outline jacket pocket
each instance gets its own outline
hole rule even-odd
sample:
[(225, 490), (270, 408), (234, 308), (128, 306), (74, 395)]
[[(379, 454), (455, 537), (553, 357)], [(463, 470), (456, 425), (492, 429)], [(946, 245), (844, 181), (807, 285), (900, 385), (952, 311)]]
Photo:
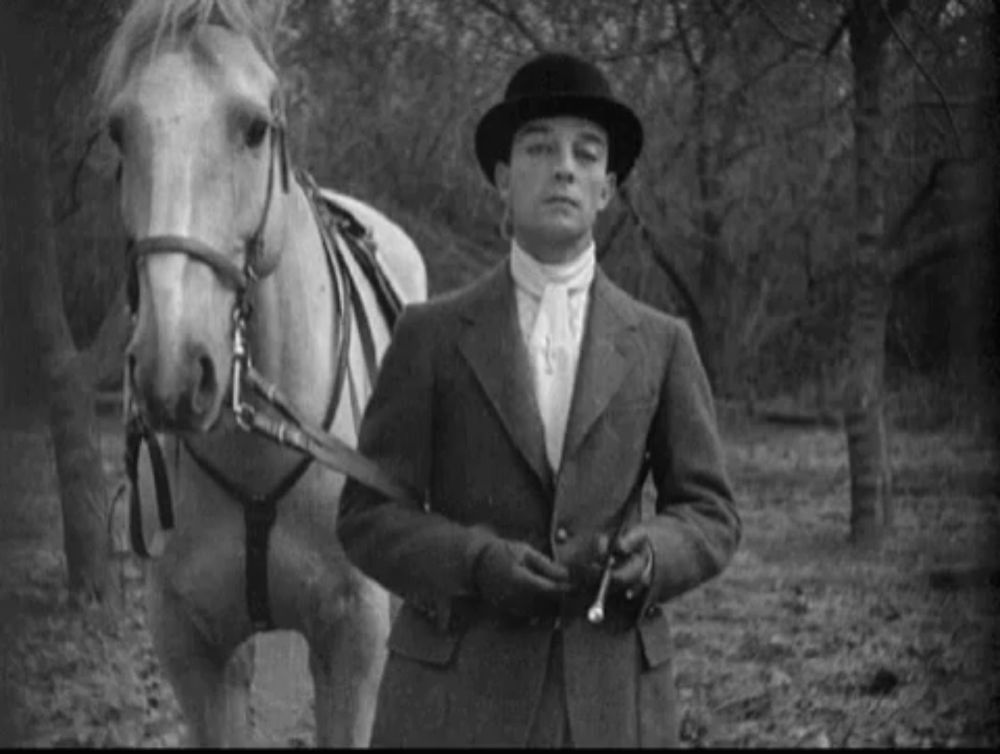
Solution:
[(652, 669), (665, 663), (673, 657), (674, 651), (668, 622), (661, 609), (657, 606), (651, 608), (651, 612), (643, 616), (638, 623), (638, 627), (646, 669)]
[(458, 642), (458, 635), (454, 633), (446, 633), (439, 630), (434, 624), (414, 610), (410, 605), (404, 603), (390, 632), (387, 644), (389, 651), (407, 658), (433, 665), (442, 666), (447, 665), (453, 658)]

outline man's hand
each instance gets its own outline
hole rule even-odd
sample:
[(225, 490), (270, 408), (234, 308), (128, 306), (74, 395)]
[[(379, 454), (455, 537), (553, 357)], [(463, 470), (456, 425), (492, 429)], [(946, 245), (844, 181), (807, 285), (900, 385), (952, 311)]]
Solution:
[(640, 523), (624, 531), (611, 545), (615, 563), (611, 573), (610, 589), (615, 592), (624, 591), (629, 599), (633, 598), (649, 587), (652, 578), (653, 558), (653, 551), (648, 530), (644, 524)]
[(610, 554), (613, 560), (609, 588), (610, 593), (625, 593), (630, 599), (639, 594), (651, 584), (653, 552), (648, 533), (643, 524), (638, 524), (623, 532), (613, 543), (607, 533), (597, 534), (591, 541), (591, 545), (572, 555), (569, 567), (573, 581), (579, 588), (595, 590), (600, 582)]
[(577, 562), (571, 569), (576, 583), (587, 588), (594, 587), (599, 583), (610, 554), (612, 558), (612, 565), (609, 593), (625, 593), (627, 598), (631, 599), (639, 594), (651, 584), (653, 552), (648, 531), (643, 524), (637, 524), (626, 531), (612, 542), (607, 534), (599, 534), (594, 537), (591, 552), (584, 557), (578, 557)]
[(596, 589), (600, 582), (608, 559), (609, 541), (609, 535), (605, 533), (600, 533), (588, 539), (580, 538), (574, 541), (565, 555), (565, 561), (569, 569), (572, 582), (577, 589), (588, 591)]
[(477, 559), (474, 571), (474, 580), (482, 598), (504, 612), (514, 616), (527, 617), (536, 613), (546, 602), (550, 603), (569, 590), (569, 571), (564, 565), (557, 563), (526, 543), (498, 540), (487, 545)]

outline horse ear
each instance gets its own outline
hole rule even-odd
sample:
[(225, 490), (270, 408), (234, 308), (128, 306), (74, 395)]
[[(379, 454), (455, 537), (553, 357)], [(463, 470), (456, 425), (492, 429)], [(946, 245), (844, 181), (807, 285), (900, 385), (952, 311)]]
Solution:
[(248, 0), (247, 5), (256, 22), (258, 29), (267, 30), (268, 34), (273, 36), (277, 30), (281, 28), (288, 5), (288, 0)]
[(278, 141), (277, 146), (277, 154), (279, 161), (282, 190), (287, 193), (289, 189), (289, 174), (290, 170), (287, 137), (287, 122), (284, 92), (280, 83), (272, 96), (271, 107), (276, 126), (275, 135)]

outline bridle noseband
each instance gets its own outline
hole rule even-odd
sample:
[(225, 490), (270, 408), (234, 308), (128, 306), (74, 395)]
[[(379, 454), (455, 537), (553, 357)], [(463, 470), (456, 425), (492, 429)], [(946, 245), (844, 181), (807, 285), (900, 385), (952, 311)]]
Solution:
[(226, 285), (241, 294), (245, 293), (251, 281), (258, 279), (251, 258), (250, 247), (255, 244), (252, 237), (246, 244), (247, 250), (244, 256), (244, 265), (240, 265), (229, 256), (195, 238), (173, 235), (148, 236), (128, 246), (129, 263), (136, 266), (143, 258), (159, 254), (174, 253), (182, 253), (209, 266)]

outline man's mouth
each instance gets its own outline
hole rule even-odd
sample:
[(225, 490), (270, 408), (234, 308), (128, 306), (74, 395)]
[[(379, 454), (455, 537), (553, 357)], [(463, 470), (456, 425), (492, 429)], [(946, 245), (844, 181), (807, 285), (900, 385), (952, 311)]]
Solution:
[(575, 208), (579, 206), (577, 201), (571, 197), (561, 196), (552, 196), (545, 199), (545, 204), (554, 205), (567, 206)]

